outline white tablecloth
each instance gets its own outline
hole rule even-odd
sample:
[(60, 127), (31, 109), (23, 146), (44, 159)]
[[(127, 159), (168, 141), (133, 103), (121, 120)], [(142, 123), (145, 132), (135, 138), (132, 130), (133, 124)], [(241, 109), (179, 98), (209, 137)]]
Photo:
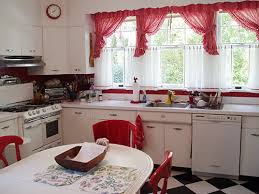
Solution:
[[(80, 191), (79, 188), (79, 181), (78, 181), (71, 185), (57, 187), (42, 183), (33, 182), (34, 174), (40, 172), (44, 171), (51, 165), (56, 163), (54, 159), (55, 156), (77, 145), (67, 145), (54, 148), (37, 153), (14, 164), (10, 166), (0, 170), (0, 193), (7, 194), (28, 194), (32, 193), (39, 194), (66, 194), (85, 193), (89, 192)], [(132, 185), (126, 192), (126, 194), (132, 194), (138, 192), (138, 191), (150, 175), (153, 169), (153, 161), (148, 155), (141, 151), (131, 148), (124, 146), (119, 145), (111, 144), (109, 149), (104, 159), (101, 163), (101, 165), (114, 165), (137, 168), (140, 173), (140, 175), (137, 179)]]

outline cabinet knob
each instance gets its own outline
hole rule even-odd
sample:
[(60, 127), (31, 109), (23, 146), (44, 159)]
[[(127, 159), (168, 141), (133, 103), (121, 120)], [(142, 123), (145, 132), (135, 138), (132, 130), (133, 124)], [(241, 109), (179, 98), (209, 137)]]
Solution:
[(118, 115), (116, 114), (109, 114), (109, 115), (114, 117)]
[(4, 129), (2, 130), (7, 129), (11, 126), (5, 126), (0, 129)]
[(161, 115), (161, 118), (166, 118), (166, 116), (165, 115)]
[(180, 131), (184, 129), (181, 128), (172, 128), (175, 130)]
[(219, 165), (210, 165), (210, 167), (218, 168), (222, 166)]

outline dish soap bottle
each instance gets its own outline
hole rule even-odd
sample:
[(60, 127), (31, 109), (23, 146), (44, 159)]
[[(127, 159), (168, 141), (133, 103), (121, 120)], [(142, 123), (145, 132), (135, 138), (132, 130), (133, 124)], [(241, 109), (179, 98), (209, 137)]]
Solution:
[(134, 81), (132, 86), (133, 88), (133, 92), (132, 101), (136, 103), (140, 102), (139, 101), (140, 95), (139, 96), (140, 91), (140, 87), (138, 81), (137, 83), (138, 78), (136, 77), (134, 77)]

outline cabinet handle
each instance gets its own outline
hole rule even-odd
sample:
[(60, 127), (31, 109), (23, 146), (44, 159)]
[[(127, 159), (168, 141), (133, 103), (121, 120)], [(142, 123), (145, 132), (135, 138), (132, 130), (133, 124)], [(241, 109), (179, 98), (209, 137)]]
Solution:
[(73, 69), (76, 71), (77, 71), (77, 69)]
[(110, 116), (114, 116), (114, 117), (118, 115), (116, 114), (109, 114)]
[(15, 50), (11, 49), (6, 49), (7, 52), (13, 52)]
[(24, 129), (31, 129), (32, 127), (33, 126), (29, 126)]
[(259, 134), (251, 134), (252, 136), (259, 137)]
[(147, 128), (156, 128), (153, 126), (147, 126)]
[(52, 70), (50, 71), (58, 72), (60, 70), (54, 69), (56, 70)]
[(11, 126), (7, 126), (0, 128), (4, 130), (5, 129), (7, 129)]
[(75, 112), (75, 114), (80, 115), (83, 113), (81, 112)]
[(218, 165), (210, 165), (210, 167), (213, 167), (218, 168), (222, 166)]
[(180, 131), (184, 129), (181, 128), (172, 128), (175, 130)]
[(161, 118), (166, 118), (166, 116), (165, 115), (161, 115)]

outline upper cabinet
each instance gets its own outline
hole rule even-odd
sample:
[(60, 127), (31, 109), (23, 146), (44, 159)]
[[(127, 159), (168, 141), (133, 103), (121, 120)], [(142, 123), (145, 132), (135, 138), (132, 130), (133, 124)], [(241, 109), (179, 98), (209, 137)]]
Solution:
[(0, 13), (1, 11), (0, 24), (1, 25), (0, 32), (0, 55), (42, 55), (42, 31), (41, 8), (40, 1), (36, 0), (1, 0)]
[(68, 43), (69, 41), (68, 48), (68, 59), (70, 67), (71, 73), (76, 74), (89, 74), (94, 72), (94, 68), (89, 65), (90, 46), (89, 33), (87, 33), (84, 27), (69, 27), (68, 30)]
[(9, 24), (18, 25), (27, 25), (40, 26), (42, 25), (41, 12), (41, 8), (40, 1), (38, 0), (1, 0), (0, 12), (1, 14), (0, 20), (0, 24), (6, 24), (11, 25)]

